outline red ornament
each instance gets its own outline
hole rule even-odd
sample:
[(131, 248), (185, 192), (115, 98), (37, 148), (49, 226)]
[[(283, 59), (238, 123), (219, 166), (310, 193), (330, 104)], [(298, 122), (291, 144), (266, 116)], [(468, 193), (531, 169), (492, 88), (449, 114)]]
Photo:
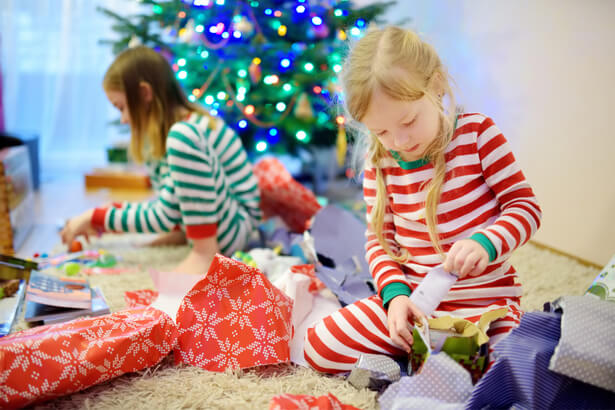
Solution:
[(73, 253), (75, 252), (79, 252), (83, 250), (83, 247), (80, 241), (74, 239), (69, 248), (69, 252)]

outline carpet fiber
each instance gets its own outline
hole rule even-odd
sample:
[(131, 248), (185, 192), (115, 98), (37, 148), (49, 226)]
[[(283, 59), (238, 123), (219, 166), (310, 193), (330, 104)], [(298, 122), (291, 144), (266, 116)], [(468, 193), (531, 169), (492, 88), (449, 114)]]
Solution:
[[(204, 409), (268, 409), (271, 397), (281, 393), (320, 395), (331, 393), (343, 402), (364, 409), (378, 409), (376, 394), (368, 390), (357, 390), (346, 382), (343, 378), (323, 376), (309, 369), (286, 365), (280, 365), (239, 372), (215, 373), (188, 366), (174, 367), (170, 356), (157, 366), (135, 374), (125, 375), (75, 394), (50, 401), (36, 407), (69, 409), (76, 408), (114, 409), (160, 408), (171, 409), (199, 408)], [(511, 260), (518, 272), (524, 287), (522, 306), (526, 311), (542, 310), (543, 303), (564, 295), (582, 295), (600, 270), (583, 265), (575, 260), (538, 247), (530, 243), (515, 252)], [(131, 235), (102, 237), (90, 246), (94, 249), (102, 248), (122, 258), (120, 266), (139, 266), (138, 272), (121, 274), (116, 276), (93, 276), (90, 280), (92, 285), (101, 287), (113, 312), (125, 308), (124, 291), (150, 288), (154, 287), (146, 270), (152, 267), (162, 270), (173, 268), (188, 251), (187, 247), (177, 247), (149, 248), (142, 245), (148, 238)], [(22, 328), (26, 325), (21, 321), (17, 328)]]

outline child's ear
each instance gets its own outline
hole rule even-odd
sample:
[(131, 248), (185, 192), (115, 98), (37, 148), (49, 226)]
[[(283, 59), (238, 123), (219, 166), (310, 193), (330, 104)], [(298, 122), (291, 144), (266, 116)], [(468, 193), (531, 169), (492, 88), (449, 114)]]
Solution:
[(428, 86), (430, 90), (433, 94), (439, 98), (440, 98), (445, 94), (444, 79), (441, 73), (435, 73), (430, 80)]
[(150, 103), (152, 101), (153, 97), (153, 91), (151, 85), (147, 82), (142, 80), (139, 84), (139, 91), (141, 100), (146, 103)]

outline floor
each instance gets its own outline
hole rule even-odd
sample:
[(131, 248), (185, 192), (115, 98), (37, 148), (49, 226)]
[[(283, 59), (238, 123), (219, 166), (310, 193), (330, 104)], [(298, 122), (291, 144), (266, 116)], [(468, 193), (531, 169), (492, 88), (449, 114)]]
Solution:
[[(90, 168), (84, 164), (77, 166), (73, 163), (70, 168), (48, 167), (42, 171), (40, 188), (34, 193), (34, 210), (33, 227), (23, 243), (19, 245), (16, 251), (17, 257), (30, 258), (36, 253), (40, 254), (50, 252), (60, 241), (58, 233), (68, 218), (75, 216), (90, 208), (114, 201), (141, 201), (152, 197), (152, 190), (118, 189), (85, 189), (84, 175)], [(342, 177), (333, 181), (321, 186), (323, 196), (335, 202), (354, 201), (361, 197), (361, 188), (355, 181)], [(302, 181), (308, 188), (312, 188), (311, 180)]]
[(86, 189), (82, 172), (53, 172), (42, 179), (40, 187), (34, 194), (34, 210), (33, 227), (27, 237), (16, 251), (17, 256), (25, 258), (31, 257), (36, 253), (45, 253), (51, 251), (60, 241), (58, 233), (66, 220), (90, 208), (114, 201), (141, 201), (150, 198), (153, 193), (149, 190), (95, 189)]

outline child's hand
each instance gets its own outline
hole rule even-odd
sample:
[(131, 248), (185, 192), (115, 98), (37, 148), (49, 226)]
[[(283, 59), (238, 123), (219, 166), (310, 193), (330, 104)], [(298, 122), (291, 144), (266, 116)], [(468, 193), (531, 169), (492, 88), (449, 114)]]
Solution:
[(400, 295), (393, 298), (389, 303), (387, 318), (387, 326), (389, 330), (389, 334), (394, 343), (398, 345), (408, 353), (410, 353), (413, 340), (411, 329), (409, 325), (415, 321), (420, 321), (424, 315), (410, 300), (408, 296)]
[(68, 220), (60, 233), (61, 238), (63, 243), (70, 246), (75, 238), (83, 234), (89, 243), (89, 234), (94, 233), (91, 223), (91, 219), (93, 214), (93, 210), (88, 210), (80, 215), (75, 217)]
[(471, 239), (465, 239), (455, 242), (449, 251), (444, 262), (443, 267), (446, 271), (457, 274), (461, 279), (467, 275), (476, 276), (482, 273), (489, 263), (489, 255), (482, 245)]

